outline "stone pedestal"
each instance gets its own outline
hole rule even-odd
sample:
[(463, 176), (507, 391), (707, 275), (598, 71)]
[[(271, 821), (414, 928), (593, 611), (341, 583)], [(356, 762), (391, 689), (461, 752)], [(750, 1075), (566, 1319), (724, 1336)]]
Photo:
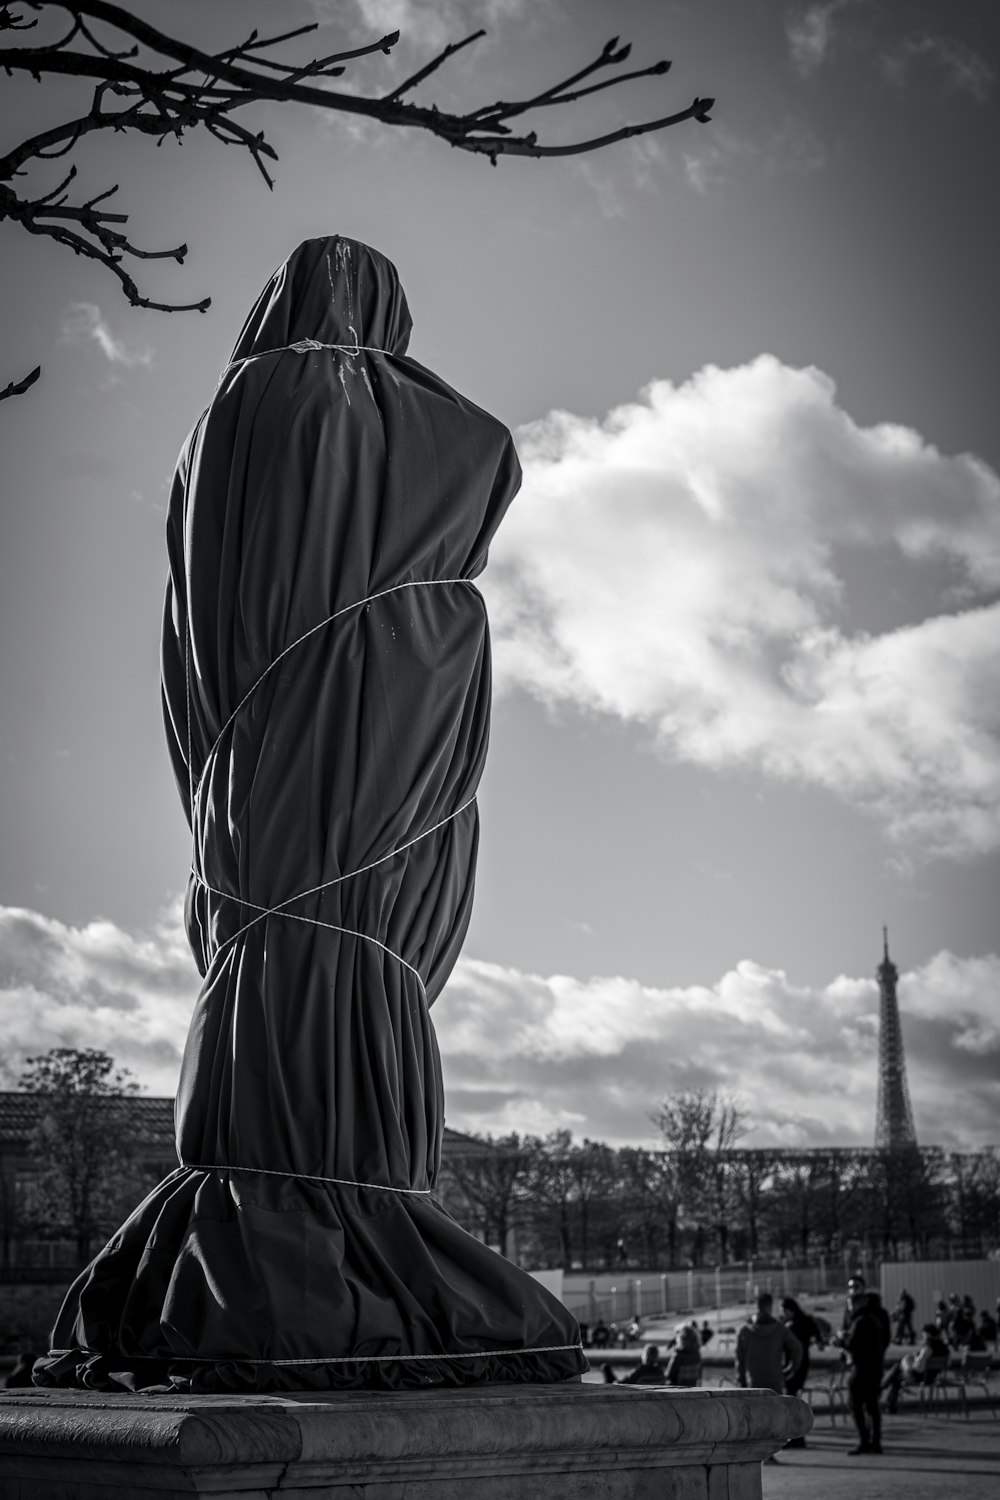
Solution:
[(763, 1391), (615, 1387), (569, 1382), (550, 1386), (501, 1386), (412, 1392), (242, 1396), (141, 1396), (49, 1391), (0, 1392), (0, 1500), (121, 1500), (132, 1496), (171, 1500), (192, 1496), (226, 1496), (230, 1500), (270, 1500), (285, 1493), (317, 1500), (760, 1500), (760, 1463), (788, 1439), (808, 1432), (813, 1419), (805, 1402)]

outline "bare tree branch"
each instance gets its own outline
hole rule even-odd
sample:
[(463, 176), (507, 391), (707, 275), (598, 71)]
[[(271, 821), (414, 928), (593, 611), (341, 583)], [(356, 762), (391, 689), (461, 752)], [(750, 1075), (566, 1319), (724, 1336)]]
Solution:
[(24, 393), (39, 379), (41, 372), (40, 364), (19, 381), (11, 381), (0, 393), (0, 401)]
[[(390, 54), (400, 35), (395, 31), (361, 46), (298, 63), (265, 53), (317, 30), (316, 22), (263, 38), (255, 30), (242, 42), (213, 54), (167, 34), (109, 0), (8, 0), (0, 5), (0, 35), (36, 29), (39, 15), (65, 14), (70, 25), (56, 40), (32, 45), (0, 45), (0, 70), (41, 80), (48, 75), (92, 80), (95, 86), (89, 112), (27, 138), (0, 155), (0, 216), (106, 267), (114, 275), (131, 305), (165, 311), (206, 310), (209, 298), (185, 304), (157, 302), (143, 296), (122, 262), (129, 259), (185, 258), (187, 245), (152, 251), (134, 245), (123, 230), (129, 216), (103, 207), (116, 186), (76, 204), (68, 196), (77, 176), (75, 165), (56, 188), (42, 193), (19, 184), (35, 165), (70, 155), (83, 138), (97, 131), (136, 132), (162, 142), (201, 128), (223, 143), (245, 148), (270, 188), (274, 182), (264, 162), (278, 159), (267, 139), (232, 118), (234, 112), (254, 103), (277, 101), (370, 118), (386, 125), (423, 129), (461, 150), (487, 156), (495, 167), (501, 156), (555, 157), (579, 154), (689, 121), (707, 122), (714, 100), (699, 97), (680, 111), (565, 144), (542, 144), (535, 131), (515, 135), (509, 122), (530, 112), (565, 105), (635, 79), (663, 75), (671, 65), (665, 61), (576, 88), (599, 70), (620, 68), (632, 51), (614, 37), (593, 60), (549, 88), (526, 99), (500, 100), (459, 115), (402, 98), (484, 34), (482, 30), (451, 44), (388, 93), (377, 97), (331, 89), (330, 82), (344, 75), (346, 63), (377, 53)], [(2, 395), (18, 394), (28, 385), (12, 383)]]
[(438, 55), (422, 68), (405, 80), (390, 93), (384, 96), (384, 102), (388, 103), (398, 100), (406, 92), (413, 88), (441, 66), (448, 59), (462, 49), (486, 35), (485, 29), (481, 29), (458, 42), (449, 44)]

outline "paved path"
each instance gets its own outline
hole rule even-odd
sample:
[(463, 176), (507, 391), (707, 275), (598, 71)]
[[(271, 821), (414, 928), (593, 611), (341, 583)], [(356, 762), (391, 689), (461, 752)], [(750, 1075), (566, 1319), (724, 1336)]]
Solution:
[(985, 1408), (973, 1408), (969, 1421), (958, 1415), (923, 1418), (914, 1409), (883, 1419), (883, 1456), (848, 1456), (847, 1451), (856, 1441), (853, 1424), (846, 1428), (842, 1421), (833, 1429), (826, 1418), (819, 1416), (804, 1450), (782, 1450), (777, 1464), (762, 1466), (764, 1500), (943, 1500), (993, 1500), (1000, 1490), (1000, 1421)]

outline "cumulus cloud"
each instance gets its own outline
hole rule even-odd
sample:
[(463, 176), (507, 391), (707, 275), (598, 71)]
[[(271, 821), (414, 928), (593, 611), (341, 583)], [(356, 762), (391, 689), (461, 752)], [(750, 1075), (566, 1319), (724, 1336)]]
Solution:
[[(529, 974), (483, 961), (461, 959), (434, 1013), (442, 1051), (449, 1125), (468, 1130), (545, 1132), (562, 1127), (616, 1144), (656, 1143), (648, 1115), (665, 1093), (699, 1087), (734, 1092), (748, 1106), (753, 1127), (744, 1144), (799, 1146), (872, 1143), (876, 1108), (879, 997), (876, 980), (839, 977), (822, 987), (797, 986), (785, 972), (746, 960), (709, 986), (654, 988), (620, 976), (585, 979)], [(900, 975), (899, 992), (910, 1089), (919, 1140), (956, 1149), (971, 1149), (996, 1140), (1000, 1084), (1000, 1038), (995, 999), (1000, 983), (1000, 957), (962, 959), (944, 951), (917, 971)]]
[[(528, 0), (467, 0), (353, 0), (353, 9), (358, 28), (350, 28), (348, 45), (359, 45), (358, 29), (373, 39), (394, 30), (400, 30), (400, 51), (426, 51), (428, 55), (482, 27), (491, 30), (508, 21), (521, 19), (531, 14)], [(345, 8), (342, 0), (310, 0), (311, 7), (319, 22), (345, 28)]]
[(77, 301), (69, 304), (60, 323), (59, 342), (65, 345), (82, 345), (93, 342), (111, 364), (130, 368), (139, 367), (150, 368), (155, 355), (150, 347), (131, 348), (112, 332), (99, 306), (90, 302)]
[[(783, 971), (745, 960), (710, 984), (655, 988), (623, 976), (540, 975), (463, 957), (433, 1011), (443, 1058), (448, 1123), (457, 1129), (540, 1132), (561, 1128), (616, 1144), (655, 1142), (649, 1115), (666, 1092), (703, 1086), (741, 1095), (754, 1122), (747, 1144), (809, 1145), (867, 1143), (873, 1136), (876, 1087), (878, 991), (874, 979), (839, 976), (823, 986), (799, 986)], [(26, 1058), (57, 1046), (102, 1048), (130, 1068), (151, 1093), (172, 1096), (199, 980), (186, 943), (179, 897), (147, 931), (134, 935), (104, 919), (73, 927), (25, 908), (0, 907), (0, 1024), (5, 1038), (0, 1088), (15, 1088)], [(900, 978), (899, 993), (917, 1132), (923, 1142), (968, 1149), (995, 1139), (1000, 1098), (1000, 1029), (995, 998), (1000, 988), (1000, 957), (959, 957), (945, 951)]]
[[(879, 819), (902, 856), (976, 854), (1000, 845), (1000, 558), (1000, 478), (972, 455), (944, 456), (914, 431), (896, 424), (861, 427), (838, 405), (833, 381), (816, 368), (794, 369), (767, 355), (733, 370), (708, 367), (680, 387), (660, 380), (600, 422), (557, 411), (519, 431), (525, 486), (498, 536), (483, 584), (491, 612), (498, 691), (521, 687), (546, 704), (599, 712), (644, 727), (662, 754), (722, 771), (738, 766), (827, 789)], [(914, 563), (936, 558), (950, 567), (950, 591), (935, 614), (877, 634), (849, 628), (845, 564), (864, 551), (893, 559), (903, 586)]]
[[(544, 17), (525, 0), (355, 0), (347, 6), (343, 0), (308, 0), (317, 22), (335, 31), (324, 52), (367, 45), (396, 30), (400, 37), (387, 56), (378, 51), (349, 63), (345, 74), (331, 84), (339, 93), (372, 96), (392, 91), (409, 75), (432, 60), (440, 51), (482, 29), (487, 32), (469, 49), (431, 75), (423, 93), (418, 89), (408, 97), (410, 102), (426, 102), (426, 88), (441, 109), (461, 112), (469, 107), (468, 91), (475, 86), (476, 67), (483, 62), (506, 24), (513, 21), (532, 32)], [(391, 151), (397, 143), (398, 132), (362, 115), (323, 110), (314, 117), (314, 128), (337, 139), (370, 150)], [(546, 24), (552, 18), (551, 6), (543, 12)]]
[(183, 931), (181, 898), (176, 899), (145, 934), (134, 935), (103, 919), (76, 928), (25, 908), (0, 907), (0, 1028), (6, 1040), (0, 1062), (0, 1088), (15, 1088), (27, 1057), (61, 1046), (102, 1048), (132, 1070), (151, 1093), (172, 1095), (176, 1088), (182, 1047), (200, 982)]

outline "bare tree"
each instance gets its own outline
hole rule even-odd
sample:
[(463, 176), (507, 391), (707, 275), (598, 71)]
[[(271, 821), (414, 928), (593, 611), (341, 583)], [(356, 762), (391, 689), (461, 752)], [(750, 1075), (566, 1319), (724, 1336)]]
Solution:
[(533, 1218), (537, 1227), (550, 1227), (555, 1232), (547, 1237), (557, 1245), (558, 1263), (568, 1269), (572, 1266), (574, 1217), (577, 1177), (573, 1165), (573, 1148), (571, 1134), (568, 1130), (556, 1130), (541, 1140), (534, 1141), (528, 1186)]
[(671, 1267), (676, 1264), (680, 1207), (676, 1166), (671, 1153), (654, 1152), (640, 1147), (624, 1147), (618, 1151), (620, 1205), (617, 1226), (619, 1233), (624, 1229), (627, 1240), (638, 1246), (641, 1261), (647, 1266), (659, 1265), (661, 1258), (660, 1244), (665, 1240), (668, 1261)]
[(575, 1198), (578, 1215), (581, 1263), (585, 1268), (590, 1264), (591, 1240), (594, 1227), (600, 1228), (600, 1218), (609, 1216), (609, 1200), (615, 1178), (615, 1152), (609, 1146), (585, 1138), (581, 1146), (572, 1145), (570, 1156), (570, 1168), (575, 1182)]
[(28, 1146), (39, 1172), (32, 1185), (33, 1218), (42, 1229), (70, 1231), (81, 1263), (87, 1258), (94, 1237), (119, 1217), (122, 1198), (134, 1198), (136, 1129), (127, 1104), (140, 1088), (127, 1069), (116, 1069), (113, 1057), (97, 1049), (54, 1048), (44, 1055), (29, 1058), (20, 1080), (22, 1090), (40, 1096), (41, 1114)]
[(703, 1090), (668, 1096), (654, 1118), (665, 1121), (666, 1149), (618, 1148), (588, 1140), (578, 1145), (565, 1130), (547, 1136), (467, 1137), (464, 1147), (449, 1147), (442, 1165), (443, 1200), (459, 1221), (494, 1243), (510, 1243), (512, 1230), (519, 1236), (519, 1259), (545, 1264), (622, 1266), (620, 1241), (627, 1247), (625, 1264), (659, 1267), (699, 1263), (711, 1234), (720, 1264), (729, 1258), (793, 1256), (802, 1264), (817, 1256), (857, 1257), (864, 1249), (911, 1253), (931, 1259), (949, 1252), (980, 1255), (996, 1244), (1000, 1214), (1000, 1148), (948, 1154), (933, 1146), (896, 1159), (867, 1147), (745, 1148), (736, 1144), (746, 1123), (741, 1104)]
[(473, 1134), (468, 1137), (472, 1149), (449, 1151), (443, 1187), (451, 1190), (448, 1196), (458, 1200), (448, 1205), (461, 1221), (474, 1224), (487, 1241), (498, 1244), (503, 1253), (509, 1254), (512, 1244), (512, 1232), (516, 1229), (539, 1144), (536, 1138), (511, 1134), (498, 1138)]
[(724, 1261), (727, 1257), (729, 1220), (731, 1215), (731, 1169), (729, 1153), (747, 1129), (747, 1114), (737, 1100), (729, 1095), (701, 1088), (667, 1096), (650, 1118), (660, 1131), (673, 1161), (675, 1179), (684, 1217), (697, 1223), (702, 1233), (696, 1237), (696, 1246), (700, 1245), (706, 1220), (711, 1223), (719, 1243), (719, 1258)]
[[(374, 96), (330, 87), (352, 61), (377, 53), (389, 54), (400, 38), (396, 31), (360, 46), (299, 62), (275, 54), (275, 49), (318, 29), (315, 23), (265, 38), (254, 31), (244, 41), (212, 53), (161, 31), (109, 0), (17, 0), (0, 4), (0, 32), (16, 35), (16, 43), (0, 46), (0, 65), (9, 76), (78, 78), (95, 82), (88, 111), (27, 138), (0, 155), (0, 216), (104, 266), (116, 277), (131, 305), (165, 311), (206, 310), (210, 298), (184, 304), (157, 302), (140, 293), (126, 259), (185, 259), (187, 245), (147, 251), (132, 243), (124, 230), (129, 215), (108, 208), (117, 184), (86, 198), (74, 191), (78, 170), (73, 162), (58, 184), (44, 193), (19, 182), (36, 164), (71, 156), (80, 141), (97, 131), (139, 132), (161, 143), (201, 128), (223, 143), (246, 149), (269, 187), (273, 184), (267, 165), (278, 156), (263, 134), (233, 117), (250, 104), (271, 101), (296, 103), (430, 132), (453, 147), (485, 156), (494, 166), (502, 155), (545, 157), (579, 154), (690, 120), (707, 122), (714, 100), (698, 97), (683, 110), (564, 144), (540, 142), (536, 129), (518, 133), (526, 115), (567, 105), (632, 80), (665, 74), (671, 65), (663, 60), (626, 72), (617, 71), (631, 53), (613, 37), (596, 58), (536, 95), (485, 104), (459, 114), (405, 98), (457, 54), (486, 34), (481, 30), (449, 45), (388, 92)], [(38, 15), (65, 14), (64, 30), (49, 41), (23, 45), (23, 34), (38, 27)], [(0, 400), (24, 392), (38, 377), (38, 368), (0, 392)]]

